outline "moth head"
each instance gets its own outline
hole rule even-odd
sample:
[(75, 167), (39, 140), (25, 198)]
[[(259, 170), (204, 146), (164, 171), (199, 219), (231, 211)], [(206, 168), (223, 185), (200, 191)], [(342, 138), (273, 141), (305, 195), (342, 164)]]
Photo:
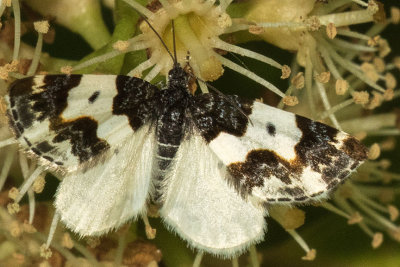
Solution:
[(185, 71), (180, 65), (179, 63), (176, 63), (173, 68), (169, 71), (168, 76), (168, 87), (171, 88), (177, 89), (178, 88), (188, 88), (188, 75)]

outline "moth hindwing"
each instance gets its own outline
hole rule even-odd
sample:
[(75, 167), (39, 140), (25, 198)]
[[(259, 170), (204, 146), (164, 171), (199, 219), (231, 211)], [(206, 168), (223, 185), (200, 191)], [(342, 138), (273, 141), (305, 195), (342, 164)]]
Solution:
[(65, 175), (57, 191), (55, 205), (56, 211), (66, 226), (81, 235), (101, 235), (146, 212), (146, 203), (152, 202), (159, 207), (160, 214), (167, 226), (176, 232), (194, 248), (225, 257), (233, 257), (264, 238), (266, 206), (276, 203), (296, 204), (324, 199), (366, 159), (366, 149), (359, 141), (345, 133), (324, 124), (256, 102), (233, 96), (224, 96), (212, 93), (197, 95), (190, 94), (188, 88), (188, 76), (178, 64), (169, 72), (169, 84), (162, 90), (139, 78), (108, 75), (40, 75), (20, 80), (11, 85), (9, 94), (6, 98), (10, 123), (21, 146), (52, 170), (63, 170)]

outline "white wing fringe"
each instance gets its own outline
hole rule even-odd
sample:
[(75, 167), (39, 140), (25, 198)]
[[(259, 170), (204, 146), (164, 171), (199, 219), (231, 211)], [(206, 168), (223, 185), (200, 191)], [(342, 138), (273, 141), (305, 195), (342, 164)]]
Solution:
[(82, 236), (101, 235), (119, 227), (124, 223), (145, 211), (145, 205), (149, 190), (152, 167), (151, 159), (155, 150), (154, 131), (150, 131), (149, 125), (145, 125), (129, 136), (116, 147), (112, 147), (98, 162), (91, 162), (92, 166), (85, 171), (81, 170), (67, 175), (61, 183), (57, 191), (55, 203), (56, 211), (60, 216), (62, 222), (70, 229)]
[(225, 180), (226, 171), (221, 162), (207, 145), (199, 133), (194, 132), (184, 139), (177, 153), (174, 164), (167, 175), (164, 188), (164, 204), (160, 212), (167, 226), (188, 242), (191, 247), (225, 258), (232, 258), (247, 250), (249, 246), (263, 240), (266, 229), (265, 217), (267, 213), (263, 207), (256, 207), (251, 203), (243, 200), (239, 194)]

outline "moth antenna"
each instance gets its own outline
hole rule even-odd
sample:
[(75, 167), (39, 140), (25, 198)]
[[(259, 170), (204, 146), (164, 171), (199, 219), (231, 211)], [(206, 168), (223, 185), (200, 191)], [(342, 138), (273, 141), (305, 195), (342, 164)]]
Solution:
[(176, 44), (175, 33), (174, 20), (172, 20), (171, 23), (172, 28), (173, 42), (173, 47), (175, 62), (174, 60), (174, 65), (177, 65), (177, 59), (176, 48)]
[(242, 61), (244, 60), (241, 60), (238, 56), (231, 52), (228, 52), (231, 56), (235, 58), (243, 67), (250, 71), (251, 71), (247, 65)]
[[(145, 17), (142, 17), (143, 19), (160, 40), (162, 44), (170, 56), (174, 63), (175, 66), (177, 64), (176, 57), (174, 58), (174, 57), (170, 51), (160, 35), (159, 34), (155, 29)], [(175, 49), (175, 37), (173, 41), (174, 43), (174, 51)], [(172, 26), (173, 32), (174, 35), (174, 29)], [(176, 56), (176, 54), (174, 55)], [(173, 24), (173, 21), (172, 22)]]

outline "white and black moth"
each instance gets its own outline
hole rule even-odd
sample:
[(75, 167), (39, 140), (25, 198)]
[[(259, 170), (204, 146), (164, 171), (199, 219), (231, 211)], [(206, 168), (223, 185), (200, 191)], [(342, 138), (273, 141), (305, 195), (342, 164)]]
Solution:
[(194, 248), (224, 257), (234, 257), (265, 237), (268, 204), (299, 204), (322, 200), (366, 159), (366, 149), (359, 141), (345, 133), (326, 125), (258, 102), (246, 100), (237, 96), (223, 96), (214, 93), (191, 95), (188, 89), (188, 76), (180, 66), (176, 64), (169, 74), (168, 86), (162, 90), (144, 80), (134, 77), (106, 75), (40, 75), (19, 80), (11, 85), (7, 100), (10, 123), (21, 145), (32, 154), (37, 155), (50, 170), (62, 170), (65, 174), (56, 194), (55, 207), (62, 221), (68, 228), (82, 236), (101, 235), (146, 212), (147, 203), (158, 204), (160, 214), (167, 227), (176, 232)]

